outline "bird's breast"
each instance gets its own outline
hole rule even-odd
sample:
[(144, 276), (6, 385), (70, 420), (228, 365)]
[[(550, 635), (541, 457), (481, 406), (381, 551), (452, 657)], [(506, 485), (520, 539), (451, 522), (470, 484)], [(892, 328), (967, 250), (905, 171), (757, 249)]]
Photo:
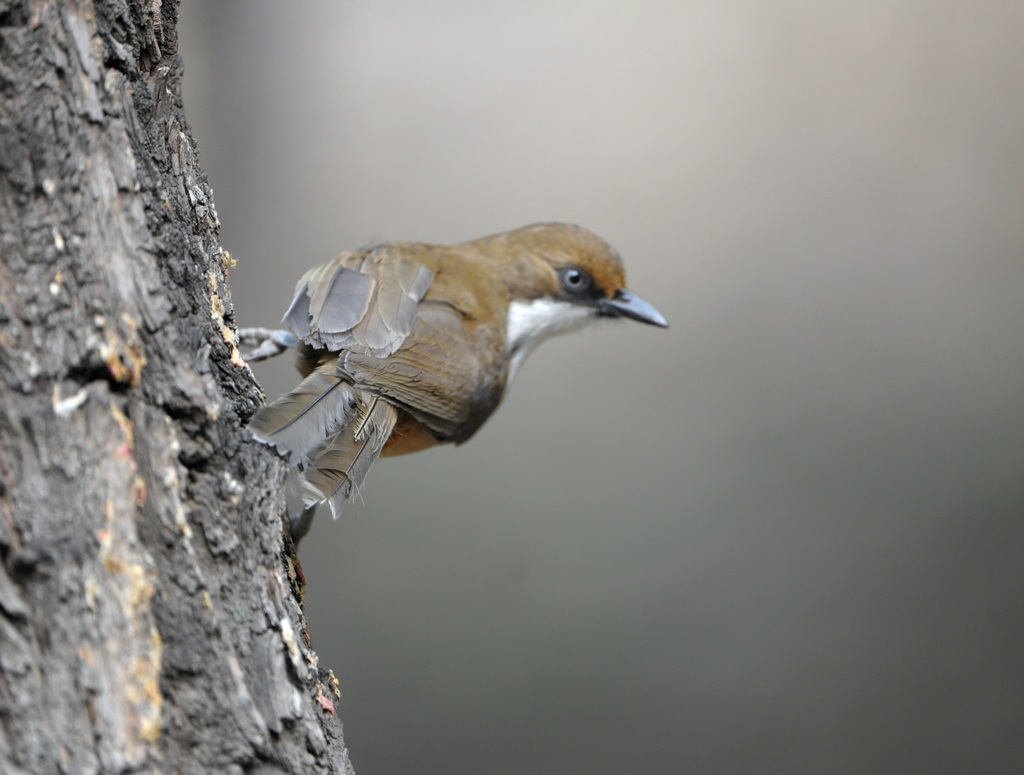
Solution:
[(424, 450), (440, 443), (420, 422), (404, 411), (400, 411), (398, 421), (381, 454), (385, 457), (408, 454)]

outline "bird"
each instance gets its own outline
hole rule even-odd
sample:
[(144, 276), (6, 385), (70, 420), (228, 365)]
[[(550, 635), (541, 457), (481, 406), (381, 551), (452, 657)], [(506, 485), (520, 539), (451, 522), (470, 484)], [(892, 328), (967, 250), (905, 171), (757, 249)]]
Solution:
[(297, 346), (297, 367), (303, 379), (298, 386), (258, 410), (248, 425), (255, 440), (274, 447), (293, 467), (304, 509), (292, 519), (292, 535), (297, 541), (309, 528), (317, 504), (327, 503), (335, 519), (361, 487), (371, 466), (381, 457), (406, 454), (443, 444), (462, 444), (472, 437), (495, 411), (527, 356), (544, 340), (602, 319), (625, 318), (664, 328), (668, 321), (651, 305), (626, 288), (624, 263), (607, 241), (581, 226), (563, 223), (538, 223), (454, 245), (383, 241), (341, 255), (308, 271), (299, 281), (282, 322), (289, 328)]

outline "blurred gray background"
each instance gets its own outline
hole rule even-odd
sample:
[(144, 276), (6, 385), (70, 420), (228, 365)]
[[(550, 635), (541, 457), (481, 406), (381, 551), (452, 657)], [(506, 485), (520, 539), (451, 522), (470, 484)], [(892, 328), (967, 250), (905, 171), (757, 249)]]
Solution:
[[(460, 241), (540, 220), (578, 221), (608, 238), (626, 258), (632, 288), (669, 317), (670, 330), (614, 323), (545, 344), (525, 367), (500, 411), (468, 445), (384, 462), (371, 473), (363, 501), (336, 523), (323, 516), (302, 548), (314, 647), (340, 679), (346, 739), (360, 775), (747, 772), (754, 773), (1021, 772), (1024, 742), (1024, 6), (1018, 2), (599, 2), (186, 2), (181, 17), (187, 108), (215, 194), (224, 245), (239, 260), (230, 283), (240, 325), (276, 325), (305, 269), (374, 239)], [(270, 397), (296, 383), (290, 357), (255, 369)]]

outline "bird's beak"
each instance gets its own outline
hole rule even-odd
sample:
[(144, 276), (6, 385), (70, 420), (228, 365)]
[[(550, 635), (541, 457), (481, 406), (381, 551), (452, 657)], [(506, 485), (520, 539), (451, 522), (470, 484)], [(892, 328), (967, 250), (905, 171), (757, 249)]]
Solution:
[(668, 327), (667, 320), (651, 305), (643, 300), (627, 289), (619, 289), (613, 298), (599, 300), (598, 305), (602, 314), (614, 317), (627, 317), (644, 323), (661, 327)]

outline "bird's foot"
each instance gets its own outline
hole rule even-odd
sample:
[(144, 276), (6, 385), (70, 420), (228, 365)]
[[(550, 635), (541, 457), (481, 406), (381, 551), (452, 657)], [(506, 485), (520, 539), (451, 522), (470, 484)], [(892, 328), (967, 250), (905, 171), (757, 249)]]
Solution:
[(238, 329), (238, 342), (240, 347), (248, 348), (248, 351), (242, 354), (242, 358), (247, 362), (255, 362), (265, 360), (274, 357), (287, 350), (297, 348), (298, 341), (294, 334), (284, 329), (271, 329), (259, 327)]

